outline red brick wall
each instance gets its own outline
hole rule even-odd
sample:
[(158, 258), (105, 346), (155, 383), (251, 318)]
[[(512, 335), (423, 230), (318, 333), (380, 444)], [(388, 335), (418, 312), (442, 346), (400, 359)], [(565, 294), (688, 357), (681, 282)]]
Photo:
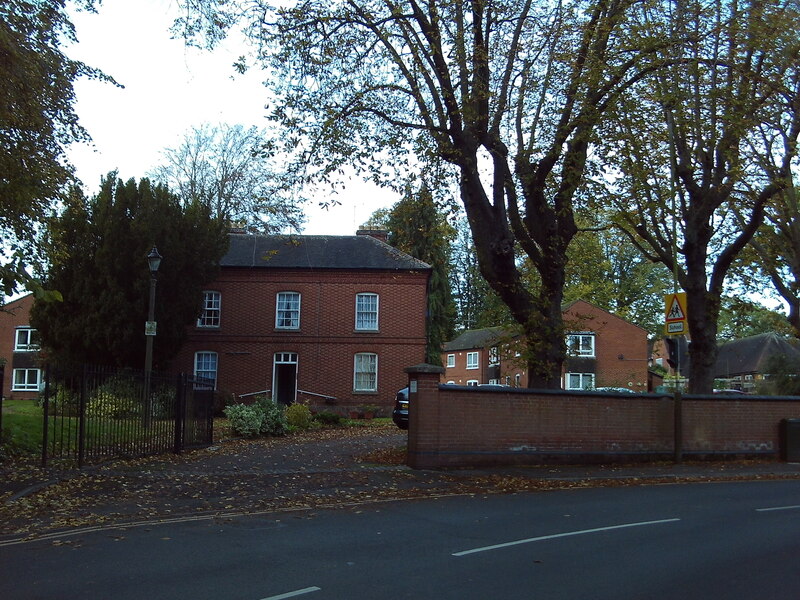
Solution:
[[(316, 408), (337, 408), (341, 411), (360, 404), (380, 405), (387, 416), (393, 407), (395, 392), (406, 384), (405, 366), (423, 362), (425, 353), (425, 322), (427, 299), (427, 274), (423, 272), (382, 272), (280, 271), (272, 269), (241, 269), (227, 268), (222, 270), (218, 281), (207, 289), (221, 292), (221, 323), (219, 329), (192, 328), (187, 342), (175, 360), (174, 369), (192, 372), (195, 351), (218, 352), (218, 390), (237, 395), (272, 389), (273, 356), (277, 352), (293, 352), (298, 354), (297, 385), (299, 390), (336, 397), (336, 402), (326, 405), (324, 400), (311, 396), (298, 396)], [(354, 354), (359, 352), (369, 352), (378, 354), (378, 391), (374, 393), (357, 393), (353, 391)], [(291, 331), (275, 329), (276, 294), (282, 291), (292, 291), (301, 293), (300, 329)], [(359, 332), (355, 330), (355, 296), (364, 292), (378, 293), (379, 297), (379, 332)]]
[[(416, 468), (517, 464), (533, 464), (551, 461), (582, 463), (611, 461), (669, 459), (674, 451), (674, 418), (672, 398), (653, 395), (630, 397), (594, 392), (536, 392), (438, 386), (438, 373), (420, 373), (410, 370), (409, 379), (417, 382), (418, 391), (410, 396), (409, 465)], [(800, 418), (800, 400), (767, 398), (683, 397), (683, 457), (756, 456), (778, 457), (780, 451), (779, 424), (783, 418)]]
[[(480, 383), (488, 383), (488, 377), (486, 373), (488, 367), (488, 349), (472, 349), (468, 350), (459, 350), (442, 353), (442, 362), (446, 369), (441, 381), (444, 383), (452, 382), (456, 385), (467, 385), (467, 381), (476, 380)], [(478, 352), (478, 369), (466, 369), (467, 355), (469, 352)], [(447, 368), (447, 355), (453, 354), (455, 358), (455, 366), (451, 368)]]
[(5, 359), (5, 366), (2, 393), (5, 398), (13, 394), (14, 398), (35, 398), (39, 392), (27, 392), (11, 391), (13, 379), (13, 370), (16, 361), (17, 367), (28, 368), (33, 368), (38, 365), (36, 359), (37, 353), (14, 353), (16, 327), (29, 326), (29, 314), (35, 298), (31, 293), (3, 306), (0, 315), (0, 359)]
[(645, 330), (589, 303), (579, 300), (571, 305), (564, 313), (565, 327), (567, 331), (595, 331), (596, 374), (595, 387), (626, 387), (638, 391), (647, 391), (648, 356), (647, 335)]
[[(569, 306), (563, 315), (566, 333), (590, 331), (595, 333), (595, 358), (582, 361), (585, 368), (575, 372), (595, 372), (595, 387), (625, 387), (637, 391), (647, 391), (648, 371), (648, 360), (647, 331), (587, 302), (579, 300)], [(440, 382), (446, 383), (451, 381), (457, 385), (466, 385), (467, 381), (476, 379), (481, 383), (488, 383), (488, 348), (469, 350), (461, 350), (442, 353), (442, 363), (446, 366)], [(501, 349), (501, 364), (500, 383), (515, 386), (516, 375), (520, 373), (520, 387), (528, 386), (528, 374), (520, 358), (515, 357), (517, 350), (525, 350), (505, 343)], [(476, 370), (466, 370), (466, 354), (471, 351), (478, 351), (480, 368)], [(454, 354), (456, 361), (455, 368), (446, 368), (448, 354)], [(565, 373), (570, 369), (570, 359), (565, 362)]]

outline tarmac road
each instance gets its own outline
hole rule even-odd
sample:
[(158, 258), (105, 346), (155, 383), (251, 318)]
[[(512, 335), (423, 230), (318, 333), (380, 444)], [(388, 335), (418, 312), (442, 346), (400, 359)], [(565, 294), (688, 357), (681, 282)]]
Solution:
[(480, 494), (401, 502), (377, 502), (335, 509), (288, 511), (226, 517), (205, 516), (176, 522), (82, 532), (0, 544), (0, 597), (9, 600), (114, 598), (118, 600), (184, 598), (196, 600), (363, 599), (566, 599), (743, 600), (752, 598), (789, 599), (800, 597), (800, 571), (796, 565), (800, 546), (800, 480), (592, 488), (509, 494)]
[(628, 486), (664, 482), (800, 478), (800, 465), (776, 462), (670, 463), (618, 466), (544, 466), (471, 470), (417, 471), (398, 463), (407, 435), (390, 424), (385, 426), (318, 430), (280, 438), (253, 440), (230, 440), (200, 451), (104, 464), (82, 470), (40, 470), (31, 463), (16, 463), (0, 467), (0, 542), (81, 528), (95, 528), (143, 522), (151, 523), (178, 518), (267, 513), (273, 511), (367, 504), (398, 499), (575, 488)]

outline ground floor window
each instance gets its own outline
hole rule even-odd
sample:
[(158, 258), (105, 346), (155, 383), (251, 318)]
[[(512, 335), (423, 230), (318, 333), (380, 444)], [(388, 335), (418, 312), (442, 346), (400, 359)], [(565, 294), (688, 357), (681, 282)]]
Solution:
[(214, 387), (216, 390), (217, 370), (217, 353), (213, 352), (197, 352), (195, 355), (195, 362), (194, 375), (197, 377), (214, 381)]
[(566, 384), (565, 389), (594, 389), (594, 373), (566, 373), (565, 378), (565, 382)]
[(369, 353), (359, 353), (355, 355), (354, 374), (354, 391), (377, 391), (377, 354)]
[(467, 386), (478, 386), (479, 382), (478, 380), (468, 380), (466, 383)]
[(38, 391), (40, 387), (40, 369), (13, 369), (13, 376), (12, 391)]

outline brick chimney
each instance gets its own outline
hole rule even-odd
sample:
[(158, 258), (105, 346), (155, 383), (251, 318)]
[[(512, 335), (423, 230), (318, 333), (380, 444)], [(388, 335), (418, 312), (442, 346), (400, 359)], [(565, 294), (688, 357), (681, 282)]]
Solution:
[(369, 236), (377, 239), (385, 243), (388, 243), (388, 231), (380, 229), (361, 229), (356, 232), (356, 236)]

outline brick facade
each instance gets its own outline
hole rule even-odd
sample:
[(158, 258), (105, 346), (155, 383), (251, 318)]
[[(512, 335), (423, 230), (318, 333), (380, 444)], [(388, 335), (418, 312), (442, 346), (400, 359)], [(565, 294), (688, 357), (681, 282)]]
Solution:
[[(647, 334), (645, 330), (583, 300), (579, 300), (564, 306), (563, 315), (566, 333), (589, 334), (593, 339), (593, 352), (586, 356), (567, 356), (562, 375), (562, 387), (568, 387), (567, 374), (574, 373), (595, 381), (591, 387), (624, 387), (636, 391), (648, 391), (648, 357)], [(467, 347), (459, 347), (458, 340), (448, 344), (442, 354), (442, 363), (446, 367), (440, 381), (457, 385), (466, 385), (474, 380), (481, 384), (494, 382), (515, 387), (528, 387), (528, 376), (521, 358), (521, 340), (510, 337), (499, 328), (490, 328), (481, 336), (467, 336)], [(468, 353), (477, 353), (478, 368), (467, 369), (467, 357)], [(496, 360), (489, 359), (493, 347), (497, 348)], [(454, 367), (448, 367), (448, 356), (454, 363)]]
[[(294, 399), (308, 403), (313, 409), (345, 412), (358, 405), (378, 405), (382, 415), (389, 416), (396, 391), (407, 383), (403, 367), (424, 360), (426, 341), (427, 269), (384, 270), (380, 269), (278, 268), (223, 266), (217, 280), (206, 289), (220, 293), (219, 327), (191, 327), (187, 341), (173, 363), (174, 370), (193, 371), (197, 352), (215, 353), (217, 358), (217, 389), (224, 394), (237, 397), (265, 391), (276, 394), (281, 401), (288, 402)], [(377, 355), (377, 390), (356, 392), (354, 382), (354, 358), (359, 352)], [(277, 295), (281, 292), (296, 292), (301, 300), (299, 329), (283, 329), (276, 326)], [(375, 294), (378, 298), (378, 329), (373, 332), (356, 330), (356, 294)]]
[[(535, 464), (557, 461), (569, 463), (656, 460), (672, 459), (675, 450), (674, 399), (668, 395), (645, 394), (636, 396), (586, 391), (561, 391), (478, 388), (439, 385), (439, 372), (416, 367), (407, 369), (411, 387), (409, 417), (408, 463), (414, 468), (467, 467), (486, 465)], [(800, 398), (683, 396), (681, 452), (686, 459), (738, 457), (779, 458), (781, 449), (780, 428), (782, 419), (800, 418)]]
[(13, 396), (17, 398), (35, 398), (38, 394), (38, 390), (30, 389), (26, 390), (14, 389), (15, 370), (24, 370), (28, 376), (21, 381), (24, 387), (32, 387), (35, 383), (33, 379), (34, 371), (38, 371), (38, 380), (41, 381), (41, 375), (38, 351), (15, 351), (18, 329), (27, 329), (29, 325), (29, 315), (34, 299), (32, 293), (5, 304), (0, 312), (0, 357), (5, 363), (2, 391), (3, 397)]

